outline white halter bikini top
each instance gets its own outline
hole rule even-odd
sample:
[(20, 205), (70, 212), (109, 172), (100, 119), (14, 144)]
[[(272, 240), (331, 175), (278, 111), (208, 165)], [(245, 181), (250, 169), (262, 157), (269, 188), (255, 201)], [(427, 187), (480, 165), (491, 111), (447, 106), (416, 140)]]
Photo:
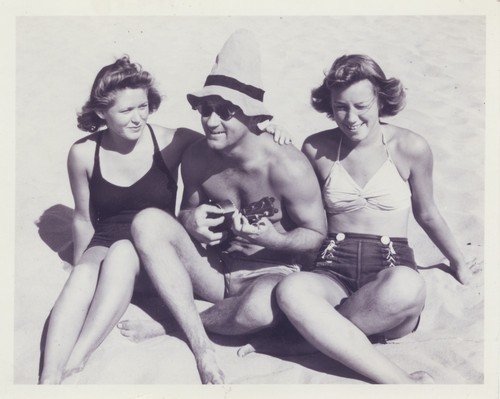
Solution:
[(324, 184), (322, 192), (326, 210), (328, 214), (337, 214), (355, 211), (364, 208), (368, 208), (381, 211), (388, 211), (405, 209), (410, 207), (411, 203), (411, 192), (408, 184), (400, 175), (391, 157), (383, 135), (382, 133), (382, 140), (387, 153), (387, 159), (366, 184), (364, 187), (360, 187), (353, 179), (339, 161), (342, 142), (342, 137), (340, 140), (337, 157)]

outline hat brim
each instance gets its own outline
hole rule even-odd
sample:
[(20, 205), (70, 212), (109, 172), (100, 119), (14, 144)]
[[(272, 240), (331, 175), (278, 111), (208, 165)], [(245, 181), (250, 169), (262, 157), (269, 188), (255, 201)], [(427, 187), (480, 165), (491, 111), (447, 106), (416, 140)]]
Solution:
[(267, 119), (271, 120), (273, 117), (261, 101), (252, 98), (236, 90), (221, 86), (212, 85), (210, 86), (205, 86), (202, 90), (187, 94), (187, 100), (194, 109), (204, 98), (212, 96), (217, 96), (239, 107), (246, 116), (253, 117), (259, 117), (263, 120)]

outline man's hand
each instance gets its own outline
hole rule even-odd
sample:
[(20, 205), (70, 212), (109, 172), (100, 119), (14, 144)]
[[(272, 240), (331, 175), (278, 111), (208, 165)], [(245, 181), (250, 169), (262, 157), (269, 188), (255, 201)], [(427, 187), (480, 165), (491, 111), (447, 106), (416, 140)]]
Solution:
[(276, 241), (280, 234), (269, 219), (264, 217), (252, 225), (245, 216), (241, 212), (237, 211), (232, 216), (232, 220), (233, 224), (231, 230), (238, 239), (236, 241), (244, 242), (258, 245), (269, 248)]
[(227, 232), (215, 232), (210, 229), (217, 226), (224, 222), (223, 210), (217, 206), (205, 204), (203, 204), (194, 209), (182, 211), (182, 222), (187, 231), (199, 242), (210, 246), (220, 244), (227, 236)]

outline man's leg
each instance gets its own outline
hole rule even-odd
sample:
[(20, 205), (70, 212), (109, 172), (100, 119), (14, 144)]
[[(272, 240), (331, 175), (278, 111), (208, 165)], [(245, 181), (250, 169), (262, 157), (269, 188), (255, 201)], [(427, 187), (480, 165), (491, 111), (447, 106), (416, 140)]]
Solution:
[(274, 325), (279, 321), (282, 315), (276, 302), (275, 295), (275, 289), (277, 285), (285, 276), (278, 274), (270, 274), (264, 275), (256, 279), (243, 291), (241, 295), (227, 298), (217, 302), (210, 308), (201, 313), (201, 319), (206, 329), (212, 332), (225, 335), (239, 335), (253, 333)]
[(195, 305), (193, 294), (193, 284), (201, 296), (210, 301), (215, 301), (223, 297), (224, 287), (224, 281), (223, 276), (210, 266), (207, 260), (200, 255), (185, 230), (174, 217), (160, 210), (151, 208), (140, 212), (132, 222), (132, 235), (138, 252), (144, 266), (160, 296), (163, 299), (184, 332), (195, 357), (202, 382), (207, 383), (223, 383), (223, 374), (216, 362), (214, 348), (206, 333)]

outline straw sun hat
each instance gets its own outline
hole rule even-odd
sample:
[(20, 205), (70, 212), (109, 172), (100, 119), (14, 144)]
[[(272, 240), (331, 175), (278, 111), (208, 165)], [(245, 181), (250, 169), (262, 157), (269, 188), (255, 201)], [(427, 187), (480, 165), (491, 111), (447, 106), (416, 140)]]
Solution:
[(187, 94), (187, 98), (192, 107), (196, 107), (204, 97), (213, 96), (218, 96), (241, 108), (244, 114), (248, 116), (261, 116), (263, 120), (272, 119), (272, 116), (263, 104), (264, 91), (262, 88), (259, 46), (252, 32), (244, 29), (239, 29), (232, 34), (226, 42), (217, 56), (215, 64), (207, 78), (203, 90)]

